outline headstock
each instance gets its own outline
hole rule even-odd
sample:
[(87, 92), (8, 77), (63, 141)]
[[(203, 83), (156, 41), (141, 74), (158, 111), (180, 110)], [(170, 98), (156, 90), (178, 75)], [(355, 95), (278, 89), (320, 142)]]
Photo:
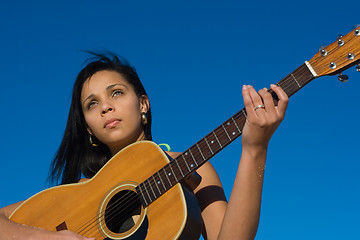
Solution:
[[(355, 65), (360, 63), (360, 26), (358, 25), (355, 29), (344, 36), (339, 35), (337, 40), (331, 44), (323, 48), (321, 48), (319, 52), (308, 62), (312, 69), (316, 73), (316, 77), (339, 74), (339, 80), (343, 81), (347, 81), (347, 76), (341, 74), (341, 72)], [(357, 66), (357, 71), (360, 71), (360, 66)]]

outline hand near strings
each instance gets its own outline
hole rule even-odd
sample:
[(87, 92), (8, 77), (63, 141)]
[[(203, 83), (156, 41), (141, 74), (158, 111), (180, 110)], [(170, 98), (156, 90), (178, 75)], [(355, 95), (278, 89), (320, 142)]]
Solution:
[(279, 99), (277, 107), (275, 105), (272, 96), (267, 90), (266, 88), (259, 90), (258, 94), (253, 87), (248, 85), (244, 85), (242, 90), (244, 102), (247, 114), (247, 119), (243, 130), (242, 141), (243, 149), (264, 149), (266, 150), (271, 137), (284, 118), (288, 103), (288, 97), (284, 91), (278, 86), (272, 84), (271, 88), (277, 95)]

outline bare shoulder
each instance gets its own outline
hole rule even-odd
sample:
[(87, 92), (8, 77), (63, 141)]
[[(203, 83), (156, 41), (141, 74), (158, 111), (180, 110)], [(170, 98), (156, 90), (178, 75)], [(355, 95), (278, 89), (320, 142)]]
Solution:
[(15, 203), (4, 207), (0, 209), (0, 214), (4, 214), (5, 216), (9, 218), (13, 212), (14, 212), (16, 208), (20, 206), (24, 201), (20, 201), (20, 202)]
[(183, 153), (181, 152), (175, 152), (165, 151), (167, 155), (168, 154), (172, 159), (173, 157), (173, 159), (177, 157), (181, 154)]

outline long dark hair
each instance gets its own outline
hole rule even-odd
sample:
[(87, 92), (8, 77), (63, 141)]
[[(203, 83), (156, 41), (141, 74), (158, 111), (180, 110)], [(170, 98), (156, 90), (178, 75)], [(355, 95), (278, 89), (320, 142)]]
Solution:
[[(68, 119), (63, 138), (52, 162), (49, 173), (49, 181), (58, 183), (61, 178), (61, 184), (73, 183), (78, 182), (82, 174), (89, 179), (96, 174), (100, 169), (111, 157), (111, 153), (107, 146), (99, 142), (97, 147), (92, 146), (89, 141), (89, 134), (86, 128), (86, 124), (81, 105), (81, 93), (84, 82), (97, 72), (103, 70), (108, 70), (117, 72), (123, 76), (127, 82), (133, 86), (137, 96), (147, 95), (135, 69), (123, 58), (111, 53), (102, 54), (90, 52), (94, 57), (87, 60), (88, 64), (79, 72), (74, 85)], [(151, 112), (149, 108), (147, 114), (148, 123), (144, 126), (145, 140), (152, 140), (151, 131)]]

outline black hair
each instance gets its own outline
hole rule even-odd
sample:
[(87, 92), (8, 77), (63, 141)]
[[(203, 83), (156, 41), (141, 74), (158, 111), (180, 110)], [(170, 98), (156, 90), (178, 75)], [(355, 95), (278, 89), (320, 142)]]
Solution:
[[(92, 146), (89, 141), (89, 134), (87, 130), (81, 104), (81, 93), (84, 82), (97, 72), (104, 70), (114, 71), (122, 75), (128, 83), (132, 85), (137, 96), (147, 95), (135, 69), (123, 58), (112, 53), (101, 54), (92, 52), (88, 52), (94, 56), (88, 59), (87, 64), (79, 73), (74, 84), (71, 103), (67, 123), (62, 141), (55, 155), (50, 168), (49, 175), (49, 181), (58, 183), (61, 177), (61, 184), (74, 183), (79, 181), (82, 174), (87, 178), (93, 177), (100, 169), (112, 156), (108, 146), (97, 141), (98, 147)], [(152, 140), (151, 131), (151, 113), (150, 108), (146, 115), (149, 122), (144, 126), (145, 140)]]

